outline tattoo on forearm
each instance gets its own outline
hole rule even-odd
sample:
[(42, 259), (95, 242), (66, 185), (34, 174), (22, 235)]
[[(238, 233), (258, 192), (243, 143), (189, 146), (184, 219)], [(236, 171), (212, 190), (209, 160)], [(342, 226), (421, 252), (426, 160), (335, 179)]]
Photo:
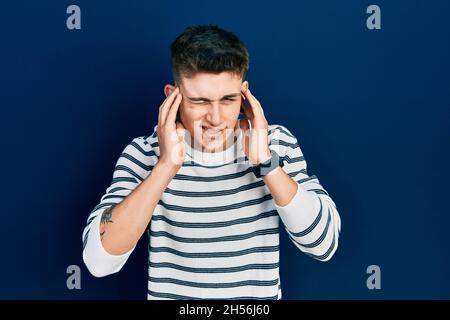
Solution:
[(101, 223), (103, 224), (110, 223), (114, 222), (112, 220), (112, 207), (108, 208), (102, 213), (101, 219)]
[[(102, 224), (113, 223), (112, 218), (112, 211), (113, 207), (110, 207), (106, 209), (102, 214), (100, 223)], [(100, 238), (102, 239), (105, 233), (105, 231), (101, 231), (103, 232), (100, 232)]]

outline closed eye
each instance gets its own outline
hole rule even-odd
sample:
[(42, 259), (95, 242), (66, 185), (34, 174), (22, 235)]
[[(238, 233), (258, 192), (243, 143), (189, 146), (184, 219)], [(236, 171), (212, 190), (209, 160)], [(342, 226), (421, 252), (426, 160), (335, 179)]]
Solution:
[[(192, 104), (199, 105), (205, 105), (211, 103), (211, 101), (207, 99), (204, 100), (199, 98), (189, 98), (189, 99)], [(221, 102), (230, 103), (238, 100), (237, 99), (236, 97), (224, 97), (220, 100)]]
[(200, 105), (209, 103), (208, 101), (204, 100), (195, 100), (197, 101), (192, 101), (193, 104), (197, 104)]
[(226, 102), (230, 103), (228, 102), (233, 102), (237, 100), (234, 98), (225, 98), (223, 99), (222, 100), (222, 101)]

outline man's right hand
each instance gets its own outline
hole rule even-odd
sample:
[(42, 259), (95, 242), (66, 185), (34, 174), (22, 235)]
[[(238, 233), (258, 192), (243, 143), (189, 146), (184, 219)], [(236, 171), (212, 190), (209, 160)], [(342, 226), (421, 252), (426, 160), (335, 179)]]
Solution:
[(157, 132), (160, 154), (159, 162), (170, 169), (177, 172), (182, 165), (184, 160), (186, 151), (184, 139), (185, 135), (185, 129), (181, 122), (176, 122), (176, 117), (182, 98), (179, 88), (177, 86), (161, 105), (159, 109)]
[[(152, 168), (151, 173), (140, 183), (136, 183), (131, 189), (128, 182), (123, 189), (128, 190), (129, 194), (120, 202), (111, 209), (106, 209), (103, 213), (99, 225), (99, 231), (103, 248), (111, 255), (121, 255), (126, 253), (136, 246), (138, 241), (149, 225), (154, 211), (161, 198), (164, 191), (183, 163), (185, 155), (185, 145), (184, 138), (185, 128), (179, 123), (175, 123), (178, 109), (182, 98), (177, 87), (167, 98), (160, 107), (159, 112), (157, 132), (160, 151), (160, 158), (156, 165)], [(94, 256), (90, 263), (96, 263), (98, 257)]]

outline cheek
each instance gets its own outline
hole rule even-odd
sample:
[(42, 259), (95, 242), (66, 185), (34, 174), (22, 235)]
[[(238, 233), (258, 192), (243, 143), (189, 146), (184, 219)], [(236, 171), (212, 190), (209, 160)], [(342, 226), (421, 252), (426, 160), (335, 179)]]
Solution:
[(183, 123), (183, 125), (187, 128), (193, 128), (194, 126), (195, 121), (201, 120), (205, 112), (200, 109), (200, 108), (187, 105), (180, 105), (180, 117)]
[(227, 120), (232, 121), (237, 119), (240, 113), (240, 109), (241, 109), (240, 103), (229, 106), (227, 106), (224, 113), (225, 113)]

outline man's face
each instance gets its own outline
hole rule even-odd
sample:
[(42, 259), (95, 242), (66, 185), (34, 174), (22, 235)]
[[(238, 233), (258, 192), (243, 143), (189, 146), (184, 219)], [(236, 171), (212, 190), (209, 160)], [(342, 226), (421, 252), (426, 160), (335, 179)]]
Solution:
[(247, 82), (243, 83), (241, 77), (231, 72), (223, 72), (219, 74), (203, 73), (198, 73), (189, 78), (183, 77), (179, 86), (182, 99), (179, 111), (182, 124), (195, 140), (197, 146), (201, 147), (204, 152), (222, 151), (227, 147), (231, 145), (234, 131), (238, 126), (238, 117), (240, 112), (241, 102), (241, 92), (247, 90)]

